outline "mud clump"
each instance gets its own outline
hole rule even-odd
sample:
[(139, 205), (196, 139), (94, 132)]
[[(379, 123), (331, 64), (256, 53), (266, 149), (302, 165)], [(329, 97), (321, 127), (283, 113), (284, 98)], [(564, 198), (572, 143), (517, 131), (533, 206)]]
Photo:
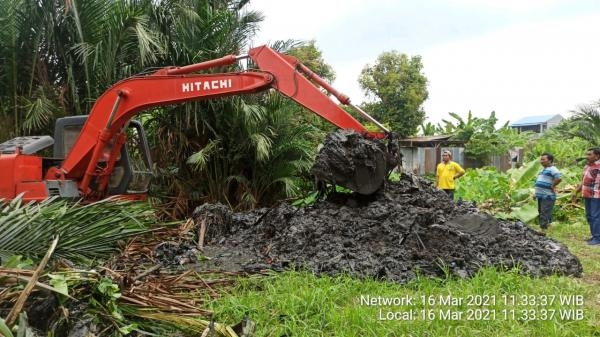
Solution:
[(153, 253), (155, 261), (165, 266), (181, 265), (196, 262), (198, 252), (195, 246), (189, 241), (180, 242), (170, 241), (165, 241), (155, 247)]
[(337, 195), (310, 207), (298, 208), (284, 203), (274, 208), (232, 214), (226, 233), (208, 239), (211, 243), (205, 252), (211, 259), (199, 268), (216, 268), (246, 270), (269, 268), (282, 269), (292, 267), (308, 269), (318, 274), (333, 275), (347, 273), (360, 277), (372, 277), (400, 282), (413, 280), (417, 273), (429, 276), (443, 276), (447, 271), (459, 277), (469, 277), (485, 266), (504, 268), (519, 267), (524, 274), (539, 276), (555, 273), (581, 277), (582, 266), (563, 244), (538, 233), (522, 223), (499, 220), (481, 212), (471, 203), (454, 202), (424, 179), (410, 174), (402, 174), (400, 182), (390, 184), (381, 192), (373, 196), (349, 195)]
[(364, 195), (372, 194), (382, 186), (389, 167), (395, 167), (395, 162), (388, 166), (388, 152), (384, 141), (373, 139), (369, 139), (358, 133), (350, 130), (338, 130), (327, 135), (322, 148), (321, 148), (311, 169), (311, 173), (320, 181), (343, 186)]

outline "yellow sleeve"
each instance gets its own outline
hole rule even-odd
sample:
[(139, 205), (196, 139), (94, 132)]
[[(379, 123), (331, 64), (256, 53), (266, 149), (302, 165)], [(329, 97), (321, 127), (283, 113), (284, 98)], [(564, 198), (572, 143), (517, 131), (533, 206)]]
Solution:
[(454, 162), (455, 169), (457, 173), (463, 173), (464, 175), (465, 171), (458, 163)]

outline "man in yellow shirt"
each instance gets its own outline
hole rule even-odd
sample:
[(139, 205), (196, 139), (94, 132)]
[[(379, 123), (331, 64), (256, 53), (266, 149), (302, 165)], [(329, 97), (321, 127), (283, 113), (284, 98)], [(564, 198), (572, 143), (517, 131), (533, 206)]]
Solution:
[(445, 191), (452, 200), (454, 198), (455, 180), (463, 175), (464, 175), (465, 171), (459, 164), (451, 160), (452, 156), (451, 152), (445, 149), (442, 153), (442, 162), (437, 166), (436, 175), (436, 187)]

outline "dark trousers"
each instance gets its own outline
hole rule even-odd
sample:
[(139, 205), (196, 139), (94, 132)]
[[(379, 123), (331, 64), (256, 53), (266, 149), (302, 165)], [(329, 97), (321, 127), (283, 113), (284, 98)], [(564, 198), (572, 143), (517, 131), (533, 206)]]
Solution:
[(584, 198), (584, 202), (586, 218), (590, 227), (590, 231), (593, 238), (600, 241), (600, 199), (596, 198)]
[(544, 229), (548, 228), (549, 223), (552, 221), (553, 208), (556, 200), (552, 199), (538, 198), (538, 207), (539, 219), (540, 227)]
[(444, 193), (445, 191), (447, 195), (452, 199), (454, 199), (454, 191), (456, 190), (452, 189), (443, 189)]

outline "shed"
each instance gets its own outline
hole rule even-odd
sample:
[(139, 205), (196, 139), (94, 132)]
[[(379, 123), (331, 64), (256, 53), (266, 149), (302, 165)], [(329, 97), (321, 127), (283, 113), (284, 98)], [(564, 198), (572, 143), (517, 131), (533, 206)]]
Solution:
[(548, 115), (530, 116), (522, 118), (514, 122), (509, 125), (513, 128), (518, 130), (518, 132), (531, 131), (538, 133), (543, 133), (550, 128), (555, 126), (559, 123), (564, 119), (559, 113), (555, 115)]
[(447, 135), (439, 136), (424, 136), (407, 138), (398, 140), (400, 151), (403, 155), (402, 170), (407, 171), (422, 175), (429, 173), (435, 173), (436, 166), (441, 160), (441, 154), (442, 150), (450, 150), (453, 155), (452, 160), (464, 167), (464, 144), (460, 141), (454, 141), (448, 140), (453, 136)]

